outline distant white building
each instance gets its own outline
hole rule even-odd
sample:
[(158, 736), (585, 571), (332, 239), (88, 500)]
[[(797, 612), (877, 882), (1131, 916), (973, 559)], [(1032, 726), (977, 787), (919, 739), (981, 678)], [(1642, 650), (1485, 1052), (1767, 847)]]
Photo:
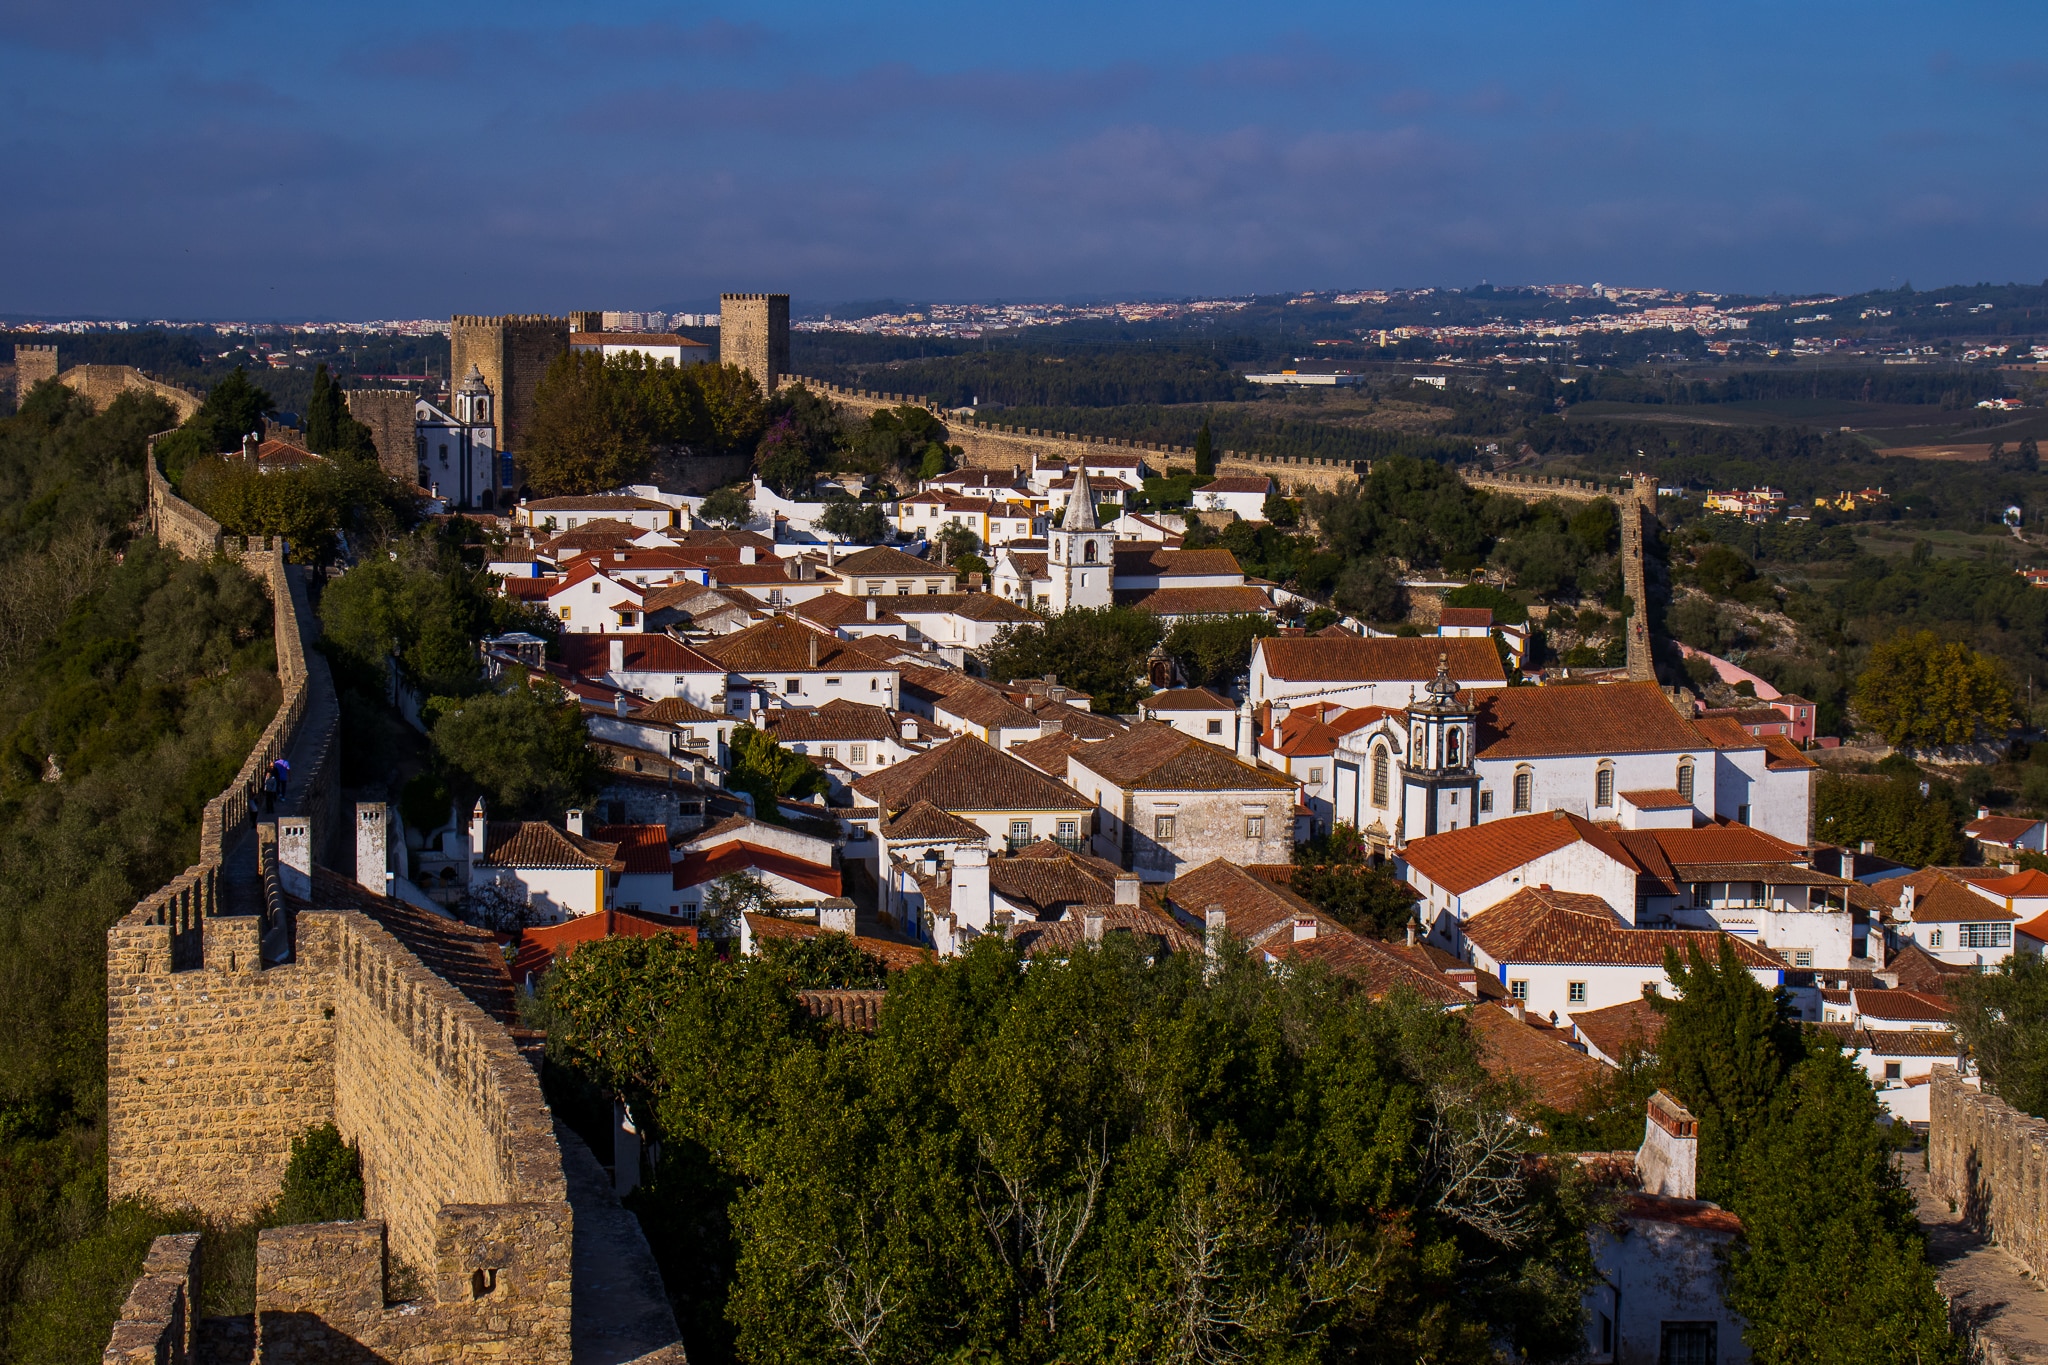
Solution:
[(1197, 509), (1205, 511), (1231, 511), (1245, 521), (1265, 521), (1265, 502), (1275, 491), (1273, 480), (1265, 476), (1230, 475), (1216, 478), (1193, 493), (1193, 503)]
[(582, 353), (597, 353), (609, 359), (637, 353), (653, 363), (667, 363), (678, 367), (709, 362), (715, 357), (715, 347), (670, 333), (616, 332), (575, 332), (570, 338), (571, 351)]

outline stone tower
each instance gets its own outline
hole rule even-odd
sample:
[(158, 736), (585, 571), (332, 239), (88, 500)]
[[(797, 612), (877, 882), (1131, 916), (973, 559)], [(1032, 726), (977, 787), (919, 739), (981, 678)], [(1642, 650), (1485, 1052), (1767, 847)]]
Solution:
[(1052, 580), (1049, 602), (1052, 610), (1063, 611), (1073, 607), (1099, 608), (1112, 604), (1114, 535), (1099, 526), (1095, 503), (1085, 467), (1079, 468), (1060, 526), (1048, 532), (1049, 548), (1048, 571)]
[(739, 366), (747, 370), (771, 397), (789, 371), (789, 295), (767, 294), (721, 294), (719, 363)]
[(58, 348), (54, 345), (15, 344), (15, 400), (17, 408), (35, 385), (43, 380), (56, 378), (58, 371)]
[(532, 419), (538, 385), (550, 362), (569, 348), (570, 319), (548, 315), (512, 315), (497, 317), (458, 315), (451, 320), (449, 369), (451, 389), (474, 367), (497, 400), (499, 449), (518, 452), (525, 428)]

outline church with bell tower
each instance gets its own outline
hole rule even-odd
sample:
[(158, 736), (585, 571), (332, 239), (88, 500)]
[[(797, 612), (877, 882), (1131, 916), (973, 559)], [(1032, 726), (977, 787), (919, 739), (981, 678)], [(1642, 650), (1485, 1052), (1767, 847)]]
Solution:
[(1479, 823), (1480, 779), (1473, 762), (1474, 718), (1471, 706), (1459, 700), (1457, 684), (1449, 675), (1447, 656), (1440, 655), (1437, 675), (1424, 686), (1425, 696), (1407, 707), (1408, 745), (1401, 766), (1401, 842)]
[(1049, 554), (1047, 568), (1051, 581), (1047, 602), (1052, 611), (1061, 612), (1073, 607), (1098, 608), (1112, 605), (1114, 535), (1099, 525), (1095, 500), (1085, 467), (1076, 473), (1075, 487), (1065, 509), (1061, 524), (1048, 532)]

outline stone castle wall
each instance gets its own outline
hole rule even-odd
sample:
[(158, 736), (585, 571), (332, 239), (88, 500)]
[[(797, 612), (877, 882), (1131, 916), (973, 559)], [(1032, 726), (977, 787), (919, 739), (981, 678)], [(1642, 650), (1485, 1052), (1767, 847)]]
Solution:
[(13, 372), (11, 377), (17, 407), (38, 382), (58, 377), (58, 348), (54, 345), (18, 344), (14, 348)]
[(1999, 1099), (1964, 1084), (1953, 1068), (1937, 1067), (1931, 1085), (1928, 1148), (1930, 1190), (1953, 1203), (1973, 1229), (1988, 1234), (2036, 1279), (2048, 1276), (2048, 1123), (2018, 1111)]
[(203, 404), (202, 396), (190, 390), (157, 378), (131, 366), (105, 365), (80, 365), (64, 371), (56, 376), (60, 382), (91, 400), (96, 409), (103, 409), (123, 393), (132, 391), (159, 397), (171, 405), (181, 423), (191, 418)]
[(420, 477), (415, 421), (417, 395), (407, 389), (346, 389), (344, 396), (349, 413), (356, 420), (369, 427), (382, 471), (406, 489), (416, 486)]
[(551, 315), (509, 315), (497, 317), (457, 315), (450, 320), (450, 391), (459, 386), (474, 364), (495, 396), (500, 449), (516, 452), (534, 413), (538, 386), (552, 360), (569, 349), (570, 319)]
[(782, 385), (790, 367), (789, 296), (785, 294), (721, 294), (719, 363), (745, 368), (768, 394), (774, 394)]

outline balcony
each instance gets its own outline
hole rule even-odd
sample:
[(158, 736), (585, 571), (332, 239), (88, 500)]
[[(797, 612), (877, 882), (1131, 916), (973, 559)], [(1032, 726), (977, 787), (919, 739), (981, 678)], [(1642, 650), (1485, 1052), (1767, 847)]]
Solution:
[(1012, 855), (1037, 842), (1052, 842), (1068, 852), (1077, 854), (1089, 852), (1089, 840), (1087, 836), (1079, 836), (1054, 835), (1056, 836), (1036, 836), (1022, 839), (1012, 836), (1007, 839), (1007, 852)]

